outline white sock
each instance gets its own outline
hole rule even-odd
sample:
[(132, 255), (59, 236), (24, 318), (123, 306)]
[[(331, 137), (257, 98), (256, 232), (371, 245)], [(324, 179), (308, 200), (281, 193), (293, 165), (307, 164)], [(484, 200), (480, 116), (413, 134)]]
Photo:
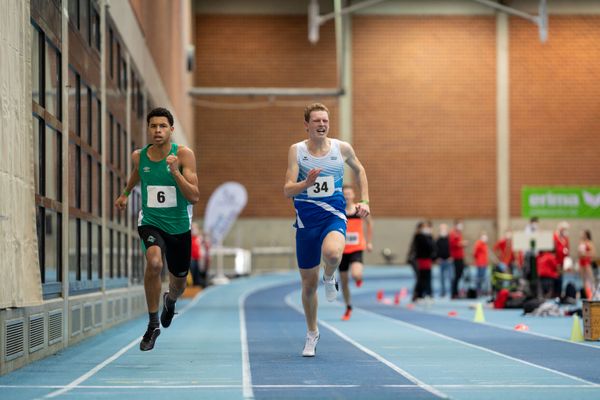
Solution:
[(307, 336), (312, 337), (310, 338), (314, 338), (318, 336), (319, 335), (319, 331), (318, 330), (314, 331), (312, 331), (308, 330), (307, 332)]
[(326, 281), (332, 281), (334, 279), (334, 275), (328, 276), (324, 273), (323, 278)]

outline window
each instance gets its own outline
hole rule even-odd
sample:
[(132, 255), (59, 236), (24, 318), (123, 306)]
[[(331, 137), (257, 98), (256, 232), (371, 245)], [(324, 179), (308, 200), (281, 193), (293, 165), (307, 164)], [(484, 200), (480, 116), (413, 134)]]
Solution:
[(116, 125), (116, 146), (117, 146), (115, 150), (115, 161), (116, 167), (120, 169), (122, 168), (121, 161), (122, 136), (121, 131), (121, 126), (118, 122)]
[(91, 187), (90, 180), (88, 178), (91, 172), (91, 168), (90, 164), (91, 158), (88, 154), (82, 151), (79, 146), (76, 153), (79, 153), (80, 158), (80, 169), (79, 178), (80, 182), (79, 186), (80, 192), (80, 203), (76, 206), (83, 211), (88, 213), (91, 211), (89, 206), (91, 203)]
[(117, 86), (120, 90), (121, 86), (121, 84), (120, 80), (121, 76), (121, 47), (118, 41), (116, 41), (116, 72)]
[(137, 98), (137, 93), (138, 89), (137, 85), (137, 81), (135, 73), (133, 69), (131, 69), (131, 109), (133, 113), (133, 115), (135, 115)]
[(128, 90), (127, 89), (128, 84), (127, 73), (127, 63), (125, 60), (125, 58), (123, 58), (122, 75), (122, 84), (121, 89), (124, 91)]
[(101, 173), (102, 169), (101, 148), (101, 128), (100, 124), (101, 104), (95, 91), (81, 79), (74, 67), (70, 65), (70, 80), (74, 82), (72, 90), (73, 94), (70, 98), (69, 108), (75, 110), (76, 115), (71, 118), (78, 124), (77, 132), (71, 132), (69, 147), (70, 173), (70, 204), (74, 210), (69, 221), (70, 226), (69, 237), (69, 270), (70, 288), (73, 293), (77, 293), (100, 290), (101, 285), (100, 280), (102, 276), (102, 243), (101, 226), (102, 208)]
[(35, 185), (35, 189), (37, 194), (43, 194), (42, 185), (42, 181), (41, 177), (44, 172), (42, 165), (46, 166), (43, 157), (45, 157), (44, 145), (45, 147), (45, 141), (43, 137), (44, 131), (44, 123), (37, 114), (33, 114), (33, 119), (32, 124), (34, 140), (34, 167)]
[(113, 31), (110, 27), (109, 29), (109, 33), (108, 50), (108, 59), (109, 65), (108, 69), (109, 71), (109, 75), (111, 79), (114, 79), (114, 35)]
[(98, 98), (96, 93), (94, 93), (93, 96), (91, 111), (91, 119), (92, 141), (92, 145), (95, 151), (99, 154), (101, 154), (102, 143), (101, 136), (102, 127), (101, 124), (101, 112), (102, 108), (100, 99)]
[(44, 261), (42, 267), (43, 272), (42, 279), (42, 283), (52, 283), (61, 281), (62, 260), (61, 231), (61, 213), (48, 209), (40, 208), (38, 209), (45, 214), (38, 219), (44, 222), (44, 247)]
[(120, 156), (121, 159), (120, 164), (123, 171), (125, 173), (127, 169), (127, 139), (127, 134), (126, 130), (122, 130), (121, 140), (122, 144)]
[(44, 35), (38, 30), (36, 26), (32, 25), (31, 27), (32, 33), (32, 57), (31, 61), (32, 71), (32, 100), (38, 104), (42, 104), (41, 95), (41, 86), (42, 78), (40, 75), (43, 68), (43, 64), (41, 63), (42, 57), (40, 53), (43, 48), (43, 44), (40, 43)]
[(46, 41), (46, 53), (45, 65), (44, 92), (45, 97), (43, 104), (48, 112), (55, 116), (58, 120), (62, 120), (61, 115), (61, 58), (58, 49), (52, 45), (49, 41)]
[(100, 29), (100, 16), (95, 5), (91, 9), (91, 25), (90, 29), (91, 33), (91, 44), (96, 50), (100, 51), (101, 38)]
[(76, 218), (70, 218), (69, 223), (69, 281), (72, 282), (81, 280), (80, 259), (81, 252), (80, 239), (80, 220)]
[(68, 8), (69, 20), (75, 28), (79, 29), (80, 28), (79, 7), (79, 1), (77, 0), (72, 0), (68, 1)]
[(109, 157), (109, 161), (110, 163), (114, 163), (114, 119), (113, 115), (109, 112), (108, 119), (109, 123), (108, 130), (108, 139)]
[(90, 261), (91, 257), (91, 250), (90, 252), (91, 243), (89, 239), (90, 231), (90, 223), (82, 220), (80, 220), (79, 222), (80, 249), (80, 271), (79, 271), (82, 281), (87, 281), (91, 280), (91, 265)]
[(43, 193), (45, 197), (59, 201), (62, 201), (62, 142), (61, 134), (50, 126), (46, 124), (44, 137), (45, 143), (44, 147), (45, 153), (43, 158), (45, 166)]
[(91, 170), (91, 175), (90, 184), (92, 192), (91, 195), (92, 202), (91, 209), (91, 213), (99, 217), (102, 217), (102, 213), (101, 200), (102, 196), (101, 189), (101, 172), (102, 168), (101, 163), (102, 162), (94, 161)]
[(80, 88), (80, 123), (81, 125), (80, 130), (82, 141), (88, 144), (91, 144), (90, 117), (90, 96), (91, 90), (86, 84), (82, 82)]
[(82, 35), (86, 43), (91, 44), (91, 34), (90, 27), (91, 29), (90, 18), (90, 0), (79, 0), (80, 24), (79, 28)]
[(81, 95), (80, 91), (81, 85), (81, 80), (79, 74), (70, 65), (69, 72), (69, 95), (68, 99), (69, 115), (69, 126), (71, 131), (75, 133), (76, 136), (80, 136), (81, 132)]
[(36, 201), (36, 226), (38, 245), (40, 275), (45, 298), (57, 297), (61, 293), (62, 249), (62, 171), (63, 155), (62, 146), (63, 136), (60, 122), (62, 118), (61, 103), (61, 54), (58, 48), (40, 27), (32, 19), (31, 23), (32, 41), (32, 98), (33, 102), (32, 117), (32, 126), (34, 141), (34, 169)]
[(92, 223), (90, 226), (90, 247), (91, 253), (90, 262), (91, 268), (90, 268), (92, 280), (99, 280), (102, 276), (102, 247), (102, 235), (101, 226), (97, 224)]

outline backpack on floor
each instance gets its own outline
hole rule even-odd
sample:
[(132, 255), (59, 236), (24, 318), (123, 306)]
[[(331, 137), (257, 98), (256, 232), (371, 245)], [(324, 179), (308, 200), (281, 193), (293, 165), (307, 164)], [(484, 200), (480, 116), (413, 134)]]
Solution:
[(523, 314), (527, 314), (531, 313), (535, 310), (542, 304), (544, 303), (544, 299), (533, 298), (531, 298), (524, 301), (523, 306)]

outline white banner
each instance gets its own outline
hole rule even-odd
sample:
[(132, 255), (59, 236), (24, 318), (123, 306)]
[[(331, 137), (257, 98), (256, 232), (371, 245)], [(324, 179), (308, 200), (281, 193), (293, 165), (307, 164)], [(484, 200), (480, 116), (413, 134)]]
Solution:
[(239, 215), (247, 203), (247, 192), (243, 185), (236, 182), (226, 182), (218, 187), (211, 196), (208, 202), (205, 213), (204, 222), (204, 229), (211, 237), (214, 245), (220, 246)]

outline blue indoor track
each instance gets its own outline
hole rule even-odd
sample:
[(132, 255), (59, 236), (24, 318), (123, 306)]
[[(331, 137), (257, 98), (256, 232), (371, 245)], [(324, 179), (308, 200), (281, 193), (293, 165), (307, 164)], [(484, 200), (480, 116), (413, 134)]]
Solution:
[[(321, 337), (315, 358), (301, 357), (306, 327), (301, 305), (299, 275), (295, 272), (239, 278), (227, 285), (210, 287), (191, 300), (178, 301), (178, 314), (171, 327), (163, 330), (153, 351), (141, 352), (138, 344), (148, 322), (145, 316), (123, 324), (0, 378), (0, 400), (65, 398), (76, 399), (287, 399), (530, 399), (600, 398), (600, 347), (598, 342), (569, 342), (573, 320), (567, 317), (526, 317), (518, 310), (495, 310), (484, 307), (485, 323), (473, 323), (475, 302), (484, 300), (451, 300), (437, 298), (431, 304), (408, 307), (408, 298), (394, 305), (393, 295), (405, 287), (410, 292), (413, 281), (410, 269), (397, 267), (372, 267), (365, 270), (365, 282), (361, 288), (352, 287), (354, 311), (349, 321), (340, 320), (344, 310), (340, 295), (337, 302), (327, 303), (320, 288), (319, 320)], [(528, 332), (513, 330), (516, 324), (527, 324)], [(384, 301), (377, 301), (377, 291), (384, 291)]]

